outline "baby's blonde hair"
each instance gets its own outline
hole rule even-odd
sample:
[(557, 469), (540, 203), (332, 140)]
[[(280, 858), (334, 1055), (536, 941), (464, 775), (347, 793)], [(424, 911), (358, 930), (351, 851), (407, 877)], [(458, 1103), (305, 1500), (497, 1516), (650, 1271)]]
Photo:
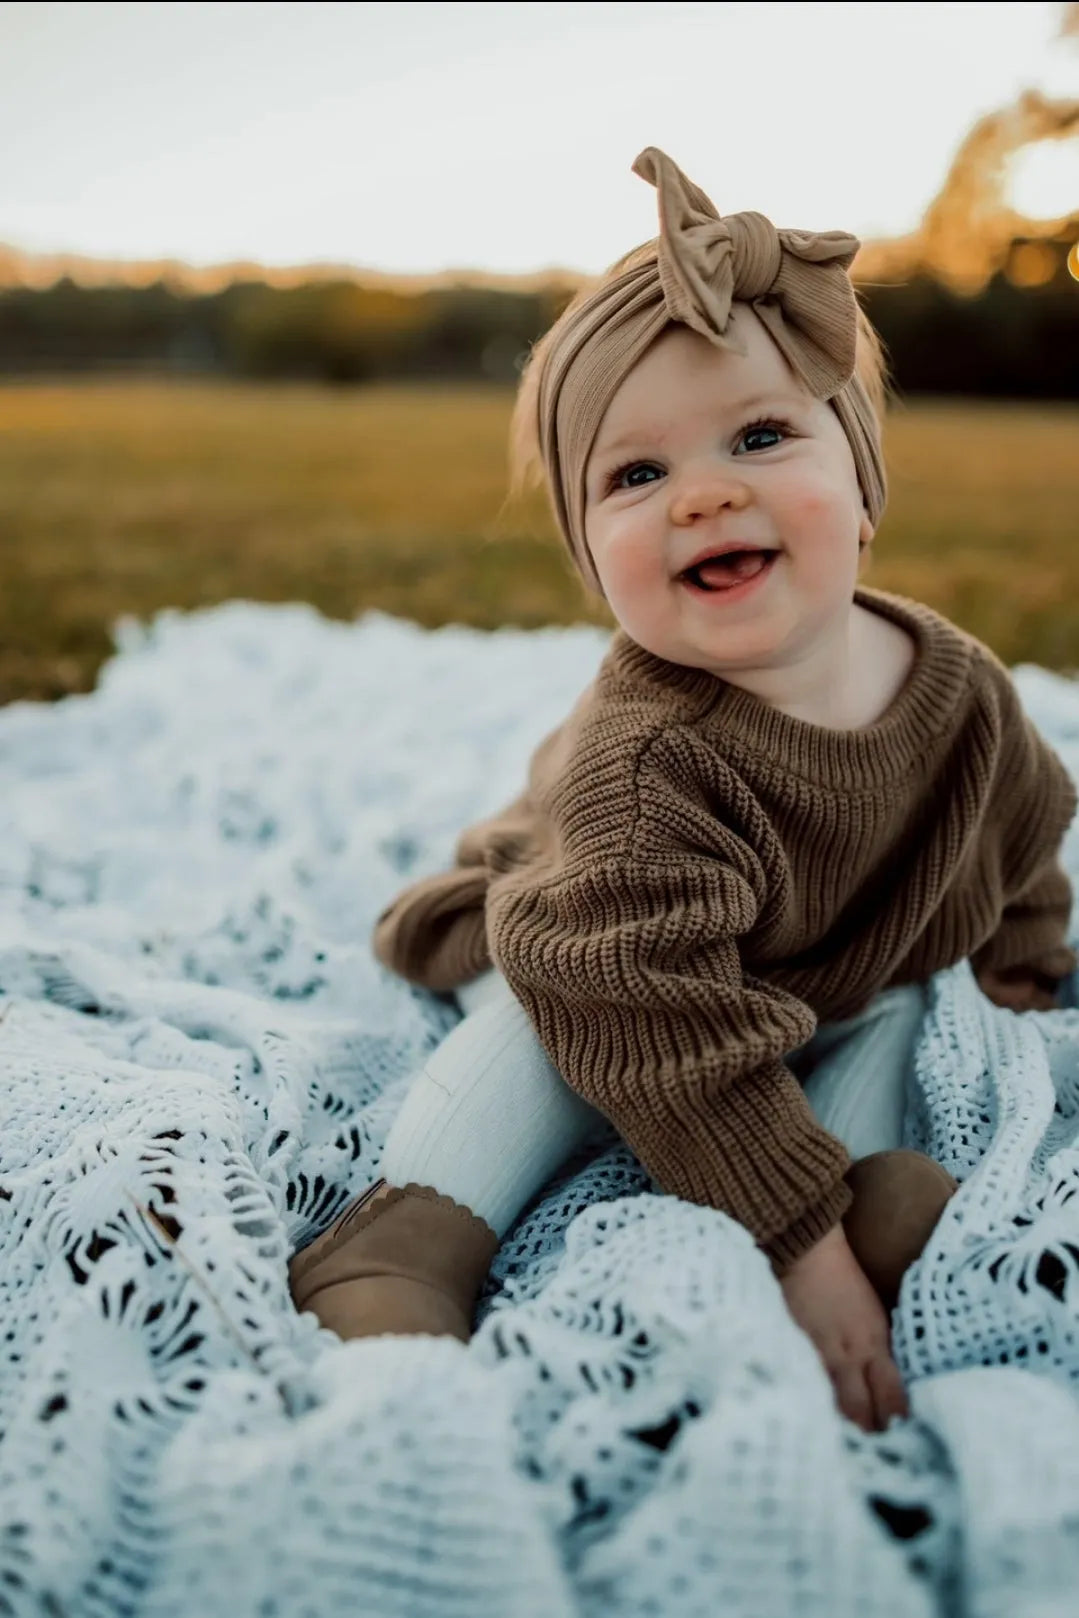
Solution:
[[(538, 395), (546, 355), (575, 311), (606, 284), (656, 253), (653, 241), (633, 249), (610, 267), (599, 280), (580, 289), (548, 330), (533, 346), (523, 368), (511, 420), (509, 439), (509, 499), (518, 498), (545, 484), (545, 470), (540, 447)], [(879, 424), (883, 422), (886, 407), (888, 379), (886, 355), (880, 337), (859, 303), (857, 322), (855, 372), (865, 389)]]

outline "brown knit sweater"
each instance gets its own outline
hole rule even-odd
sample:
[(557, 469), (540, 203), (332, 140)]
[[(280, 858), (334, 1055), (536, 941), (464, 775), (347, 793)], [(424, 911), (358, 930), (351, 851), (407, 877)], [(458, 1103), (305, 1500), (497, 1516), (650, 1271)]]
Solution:
[(1058, 852), (1078, 799), (1062, 763), (1024, 715), (1006, 668), (987, 647), (923, 604), (864, 588), (855, 599), (910, 629), (918, 649), (906, 684), (883, 716), (864, 730), (839, 731), (806, 723), (705, 672), (661, 661), (618, 631), (593, 684), (533, 756), (527, 790), (505, 812), (463, 833), (455, 869), (409, 887), (378, 919), (374, 944), (380, 961), (417, 983), (442, 991), (461, 985), (495, 961), (526, 1009), (553, 1063), (569, 1084), (605, 1114), (665, 1191), (727, 1211), (751, 1230), (781, 1272), (841, 1217), (849, 1201), (846, 1150), (815, 1119), (785, 1058), (823, 1022), (850, 1017), (886, 987), (919, 980), (968, 956), (977, 969), (1028, 965), (1060, 978), (1076, 965), (1064, 942), (1072, 896)]

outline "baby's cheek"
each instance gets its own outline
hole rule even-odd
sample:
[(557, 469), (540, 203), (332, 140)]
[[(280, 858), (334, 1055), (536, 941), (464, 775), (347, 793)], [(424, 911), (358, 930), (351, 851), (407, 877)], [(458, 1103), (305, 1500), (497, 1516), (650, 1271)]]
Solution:
[(810, 527), (817, 525), (833, 516), (837, 505), (836, 492), (831, 486), (812, 480), (804, 480), (791, 486), (786, 492), (785, 504), (793, 519)]
[(851, 492), (842, 483), (823, 480), (805, 480), (785, 492), (784, 507), (784, 527), (793, 539), (800, 535), (809, 540), (823, 535), (835, 540), (844, 536), (848, 527), (856, 537), (857, 529), (857, 509)]
[(628, 608), (637, 602), (644, 603), (654, 594), (662, 563), (661, 548), (643, 524), (622, 523), (619, 527), (599, 534), (593, 553), (610, 604), (617, 610), (617, 603), (621, 602)]

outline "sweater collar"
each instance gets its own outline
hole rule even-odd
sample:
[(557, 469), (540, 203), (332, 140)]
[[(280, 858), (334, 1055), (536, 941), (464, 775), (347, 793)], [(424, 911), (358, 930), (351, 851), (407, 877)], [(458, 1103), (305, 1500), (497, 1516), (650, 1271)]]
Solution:
[(963, 695), (969, 685), (975, 640), (925, 604), (872, 588), (857, 587), (854, 602), (909, 629), (916, 643), (915, 658), (905, 684), (884, 713), (871, 726), (850, 730), (820, 726), (786, 714), (764, 700), (708, 672), (671, 663), (644, 650), (621, 629), (614, 634), (607, 671), (617, 680), (661, 689), (693, 711), (696, 720), (721, 729), (725, 736), (820, 784), (849, 788), (893, 779), (909, 771), (943, 733), (953, 731)]

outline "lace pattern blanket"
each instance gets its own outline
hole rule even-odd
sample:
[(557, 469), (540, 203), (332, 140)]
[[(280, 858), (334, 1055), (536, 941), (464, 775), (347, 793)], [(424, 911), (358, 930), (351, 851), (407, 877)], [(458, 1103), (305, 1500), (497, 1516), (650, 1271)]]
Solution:
[[(730, 1618), (1066, 1615), (1079, 1596), (1079, 1009), (1016, 1017), (982, 997), (965, 962), (933, 980), (909, 1115), (910, 1142), (926, 1147), (965, 1182), (900, 1299), (896, 1352), (913, 1386), (914, 1420), (869, 1438), (836, 1417), (827, 1380), (749, 1237), (724, 1216), (656, 1194), (624, 1147), (573, 1165), (530, 1209), (500, 1250), (473, 1344), (418, 1339), (342, 1344), (290, 1308), (284, 1268), (290, 1251), (368, 1181), (409, 1074), (453, 1023), (453, 1008), (381, 973), (367, 950), (373, 917), (410, 874), (446, 863), (458, 828), (514, 794), (531, 750), (592, 674), (605, 642), (594, 630), (429, 633), (377, 614), (343, 626), (304, 608), (238, 604), (119, 628), (119, 648), (93, 696), (0, 711), (0, 1430), (0, 1613), (76, 1618), (315, 1618), (372, 1613), (382, 1618)], [(1079, 772), (1079, 686), (1027, 666), (1015, 675), (1024, 703), (1074, 772)], [(1075, 832), (1066, 859), (1079, 877)]]

